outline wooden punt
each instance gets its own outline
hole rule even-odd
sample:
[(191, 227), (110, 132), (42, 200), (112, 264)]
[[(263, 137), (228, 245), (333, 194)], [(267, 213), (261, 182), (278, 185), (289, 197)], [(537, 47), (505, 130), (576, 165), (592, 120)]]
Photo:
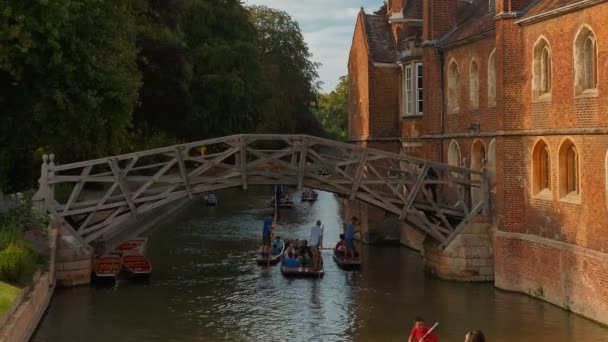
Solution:
[(151, 264), (145, 256), (141, 255), (123, 255), (122, 260), (123, 258), (123, 266), (125, 270), (131, 275), (137, 277), (145, 277), (149, 276), (152, 270)]
[(320, 266), (318, 270), (314, 270), (312, 266), (288, 267), (285, 266), (283, 262), (281, 262), (281, 272), (283, 276), (290, 277), (323, 277), (324, 273), (323, 259), (321, 255), (319, 255), (319, 266)]
[(306, 191), (301, 194), (301, 201), (304, 202), (315, 202), (318, 198), (318, 193), (312, 190), (307, 190), (309, 191)]
[[(281, 199), (276, 207), (281, 208), (293, 208), (294, 206), (294, 202), (291, 200), (289, 200)], [(275, 207), (275, 198), (273, 197), (270, 203), (271, 205), (271, 206)]]
[(147, 238), (139, 238), (135, 239), (127, 240), (118, 245), (113, 249), (113, 253), (124, 255), (135, 254), (143, 254), (147, 242)]
[(361, 261), (358, 255), (359, 254), (355, 252), (355, 258), (344, 258), (344, 256), (340, 254), (334, 249), (333, 252), (333, 259), (340, 268), (345, 270), (349, 270), (360, 269), (361, 265)]
[(98, 257), (94, 260), (93, 273), (94, 277), (98, 280), (110, 280), (114, 281), (120, 272), (123, 266), (121, 255), (109, 254)]
[(281, 254), (272, 255), (271, 253), (270, 260), (269, 262), (268, 258), (262, 256), (261, 253), (258, 253), (258, 257), (257, 257), (256, 261), (258, 265), (265, 266), (269, 264), (272, 265), (276, 265), (281, 260), (286, 248), (285, 244), (283, 240), (280, 241), (283, 245), (283, 247), (280, 253)]

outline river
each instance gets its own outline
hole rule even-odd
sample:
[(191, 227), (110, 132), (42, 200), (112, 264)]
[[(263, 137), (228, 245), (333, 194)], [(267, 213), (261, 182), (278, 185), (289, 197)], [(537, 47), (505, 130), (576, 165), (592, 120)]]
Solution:
[[(537, 342), (582, 341), (608, 341), (608, 329), (550, 304), (519, 294), (496, 290), (493, 285), (449, 282), (436, 279), (423, 273), (420, 254), (402, 247), (361, 247), (363, 264), (360, 272), (341, 271), (331, 259), (331, 253), (324, 253), (325, 275), (322, 279), (285, 279), (277, 266), (268, 268), (258, 266), (251, 260), (261, 238), (261, 219), (272, 210), (268, 205), (272, 189), (257, 187), (245, 192), (235, 189), (218, 192), (219, 207), (208, 207), (198, 203), (178, 221), (157, 226), (148, 232), (147, 254), (153, 265), (153, 275), (146, 284), (120, 280), (115, 286), (90, 286), (58, 290), (32, 341), (363, 341), (406, 341), (415, 316), (424, 316), (429, 325), (439, 321), (437, 332), (441, 341), (462, 341), (467, 330), (478, 328), (483, 330), (488, 341), (533, 341)], [(296, 208), (282, 211), (276, 232), (284, 238), (307, 238), (310, 227), (318, 218), (325, 224), (325, 246), (331, 246), (336, 242), (343, 226), (340, 201), (333, 194), (321, 192), (317, 203), (297, 203)]]

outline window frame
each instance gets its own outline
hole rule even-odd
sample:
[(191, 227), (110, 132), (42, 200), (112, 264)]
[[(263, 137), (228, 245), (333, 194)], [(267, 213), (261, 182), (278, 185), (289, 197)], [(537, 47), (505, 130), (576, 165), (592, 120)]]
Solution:
[(413, 89), (412, 84), (413, 86), (412, 79), (412, 66), (413, 65), (409, 64), (405, 66), (405, 96), (404, 116), (413, 116), (412, 108), (413, 110)]
[[(423, 66), (423, 62), (414, 62), (415, 76), (415, 92), (416, 96), (415, 98), (416, 102), (415, 109), (415, 115), (423, 115), (424, 106), (423, 97), (424, 91)], [(422, 111), (420, 109), (422, 103)]]

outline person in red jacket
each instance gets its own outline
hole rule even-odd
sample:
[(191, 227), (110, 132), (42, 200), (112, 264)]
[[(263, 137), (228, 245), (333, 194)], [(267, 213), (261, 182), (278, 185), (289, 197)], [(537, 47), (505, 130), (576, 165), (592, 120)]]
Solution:
[(438, 338), (432, 331), (429, 333), (430, 328), (425, 325), (424, 319), (420, 317), (416, 317), (414, 326), (410, 334), (408, 342), (438, 342)]

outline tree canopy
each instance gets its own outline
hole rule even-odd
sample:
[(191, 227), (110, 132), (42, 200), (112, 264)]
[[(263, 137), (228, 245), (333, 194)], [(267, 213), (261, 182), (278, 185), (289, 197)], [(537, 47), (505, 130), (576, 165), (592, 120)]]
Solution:
[(341, 76), (339, 82), (334, 90), (327, 94), (319, 94), (318, 99), (318, 104), (315, 110), (315, 114), (321, 123), (326, 132), (333, 138), (345, 141), (348, 135), (347, 131), (348, 127), (348, 92), (349, 88), (347, 76)]
[(2, 124), (0, 130), (0, 189), (10, 191), (30, 187), (37, 176), (41, 153), (56, 153), (58, 161), (63, 163), (179, 142), (237, 133), (256, 132), (290, 132), (322, 134), (320, 123), (313, 114), (317, 90), (317, 69), (297, 23), (287, 13), (264, 7), (244, 7), (239, 0), (104, 0), (38, 1), (0, 0), (0, 106)]

